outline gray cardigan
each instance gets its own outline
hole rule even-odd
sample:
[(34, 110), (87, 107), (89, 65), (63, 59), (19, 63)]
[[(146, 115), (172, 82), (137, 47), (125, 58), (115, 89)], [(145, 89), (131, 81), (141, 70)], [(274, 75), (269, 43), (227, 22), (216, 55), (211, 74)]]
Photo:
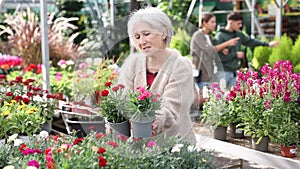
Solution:
[[(172, 51), (172, 53), (163, 64), (152, 84), (150, 90), (154, 91), (160, 94), (163, 100), (161, 106), (161, 108), (156, 116), (157, 127), (154, 132), (157, 134), (165, 134), (166, 137), (177, 135), (181, 136), (185, 139), (195, 143), (195, 137), (193, 129), (193, 125), (190, 116), (190, 109), (194, 98), (193, 89), (193, 85), (192, 66), (190, 60), (187, 58), (183, 57), (177, 52)], [(124, 84), (126, 89), (132, 90), (139, 86), (147, 86), (146, 75), (146, 56), (141, 53), (138, 54), (133, 54), (128, 57), (120, 69), (120, 73), (118, 83)]]
[(217, 57), (218, 56), (216, 51), (214, 47), (208, 44), (204, 34), (201, 29), (197, 31), (193, 34), (193, 35), (190, 42), (190, 53), (193, 57), (193, 63), (195, 66), (198, 71), (199, 69), (199, 77), (196, 77), (197, 82), (201, 81), (202, 82), (210, 82), (213, 80), (214, 74), (214, 69), (213, 62)]

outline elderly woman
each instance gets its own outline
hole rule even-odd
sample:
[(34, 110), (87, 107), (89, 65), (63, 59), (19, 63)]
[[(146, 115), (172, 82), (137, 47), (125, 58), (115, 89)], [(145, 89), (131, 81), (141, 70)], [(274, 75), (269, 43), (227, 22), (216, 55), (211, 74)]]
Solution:
[(172, 23), (166, 14), (156, 8), (149, 7), (132, 13), (128, 22), (128, 33), (131, 43), (141, 51), (139, 53), (131, 54), (125, 61), (120, 70), (119, 83), (123, 83), (128, 90), (133, 90), (139, 86), (146, 86), (152, 91), (158, 92), (161, 96), (163, 100), (160, 109), (153, 122), (152, 128), (155, 135), (164, 134), (168, 137), (178, 135), (187, 140), (195, 143), (195, 139), (192, 122), (190, 116), (190, 110), (193, 100), (193, 83), (192, 66), (191, 61), (184, 57), (177, 51), (168, 49), (172, 36)]

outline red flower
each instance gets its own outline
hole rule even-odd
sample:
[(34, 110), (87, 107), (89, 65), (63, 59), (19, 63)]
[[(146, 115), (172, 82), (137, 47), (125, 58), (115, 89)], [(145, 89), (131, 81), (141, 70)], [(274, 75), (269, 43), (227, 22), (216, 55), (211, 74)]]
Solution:
[(52, 160), (48, 161), (47, 160), (47, 165), (46, 163), (47, 169), (56, 169), (56, 163)]
[(83, 140), (83, 138), (78, 138), (74, 140), (73, 145), (75, 145), (82, 142)]
[(105, 152), (107, 150), (105, 149), (106, 148), (100, 147), (97, 152), (99, 154), (101, 154)]
[(101, 96), (106, 97), (104, 96), (108, 96), (109, 92), (108, 90), (104, 90), (101, 92)]
[(1, 79), (6, 79), (7, 78), (6, 75), (2, 75), (1, 73), (0, 78)]
[(53, 139), (56, 143), (58, 141), (59, 135), (56, 135), (56, 137), (55, 135)]
[(27, 98), (23, 98), (23, 102), (26, 104), (29, 104), (30, 102), (31, 101)]
[(111, 82), (107, 82), (106, 81), (105, 86), (109, 86), (108, 87), (113, 83)]
[(26, 94), (28, 97), (32, 97), (33, 94), (31, 92), (27, 92)]
[(45, 149), (44, 153), (45, 155), (49, 155), (50, 154), (51, 156), (52, 152), (52, 148), (50, 147), (46, 149)]
[(113, 91), (115, 92), (119, 90), (119, 86), (115, 86), (112, 88), (112, 92)]
[(22, 82), (23, 78), (22, 76), (18, 76), (17, 78), (16, 76), (16, 81), (18, 82)]
[(106, 134), (101, 133), (97, 133), (96, 135), (96, 139), (99, 139), (106, 136)]
[(101, 156), (98, 156), (99, 163), (99, 167), (105, 167), (107, 164), (107, 162), (105, 158)]
[(26, 146), (26, 144), (24, 142), (19, 148), (19, 149), (21, 152), (25, 150)]
[(15, 99), (14, 100), (18, 101), (23, 99), (23, 97), (21, 96), (17, 96), (13, 98)]
[(49, 98), (54, 98), (52, 99), (56, 98), (56, 95), (54, 94), (47, 94), (46, 97)]
[(117, 85), (121, 88), (125, 88), (126, 87), (122, 84)]
[(6, 96), (13, 96), (13, 93), (12, 92), (8, 92), (7, 91)]
[(87, 129), (92, 130), (96, 127), (95, 126), (91, 126)]
[(29, 85), (29, 82), (28, 81), (24, 81), (23, 83), (25, 86)]
[(118, 143), (117, 143), (113, 141), (110, 141), (106, 144), (113, 146), (114, 147), (118, 147), (119, 146)]

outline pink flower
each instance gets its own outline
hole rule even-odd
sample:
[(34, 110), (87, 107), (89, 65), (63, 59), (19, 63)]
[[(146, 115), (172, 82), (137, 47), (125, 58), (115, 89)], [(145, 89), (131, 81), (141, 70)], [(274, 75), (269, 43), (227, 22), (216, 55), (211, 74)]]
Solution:
[(87, 67), (87, 64), (83, 62), (82, 61), (79, 65), (79, 69), (83, 69)]
[(62, 80), (62, 73), (61, 72), (57, 72), (56, 75), (56, 81), (58, 81)]

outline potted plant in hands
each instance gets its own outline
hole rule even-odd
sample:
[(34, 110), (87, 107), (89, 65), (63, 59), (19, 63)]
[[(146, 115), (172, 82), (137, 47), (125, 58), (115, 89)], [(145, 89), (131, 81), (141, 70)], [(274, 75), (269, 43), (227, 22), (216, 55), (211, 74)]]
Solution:
[(127, 99), (127, 98), (125, 94), (124, 89), (125, 86), (123, 84), (119, 84), (114, 86), (112, 86), (112, 82), (106, 82), (105, 85), (108, 89), (104, 89), (101, 93), (101, 97), (100, 108), (101, 108), (100, 112), (103, 117), (109, 122), (111, 128), (118, 133), (119, 133), (126, 136), (130, 136), (130, 131), (129, 122), (124, 113), (125, 103)]
[(152, 123), (157, 113), (156, 111), (161, 108), (160, 107), (161, 103), (160, 96), (158, 93), (154, 93), (148, 90), (141, 86), (139, 86), (133, 91), (129, 91), (128, 94), (129, 99), (127, 104), (126, 107), (126, 112), (131, 121), (132, 127), (133, 136), (135, 137), (139, 137), (146, 138), (151, 137), (152, 133)]
[(208, 101), (204, 102), (203, 109), (203, 113), (200, 118), (201, 118), (201, 122), (204, 123), (211, 125), (214, 131), (214, 138), (220, 140), (226, 140), (226, 136), (227, 128), (231, 122), (231, 119), (228, 108), (228, 103), (226, 99), (225, 89), (220, 87), (220, 83), (213, 83), (211, 86), (212, 89), (209, 92), (209, 96)]

